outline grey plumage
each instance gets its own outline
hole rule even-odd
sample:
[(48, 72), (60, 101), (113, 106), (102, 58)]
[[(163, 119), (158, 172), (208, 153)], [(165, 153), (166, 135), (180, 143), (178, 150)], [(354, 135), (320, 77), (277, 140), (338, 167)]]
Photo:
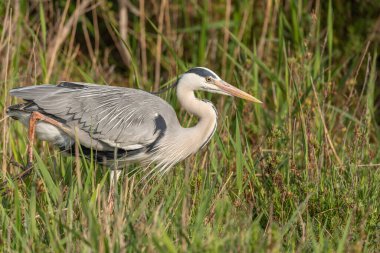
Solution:
[(172, 166), (198, 150), (208, 142), (215, 131), (217, 116), (215, 108), (210, 102), (196, 99), (193, 92), (197, 89), (229, 95), (235, 95), (256, 102), (253, 97), (224, 82), (213, 72), (205, 68), (192, 68), (180, 77), (177, 83), (177, 96), (182, 106), (189, 112), (201, 118), (196, 126), (189, 128), (184, 128), (180, 125), (174, 110), (168, 103), (157, 96), (141, 90), (119, 87), (73, 82), (63, 82), (57, 85), (40, 85), (10, 90), (10, 95), (24, 99), (24, 104), (11, 106), (7, 109), (9, 115), (27, 125), (29, 117), (32, 112), (37, 111), (61, 123), (63, 127), (59, 128), (44, 122), (38, 122), (36, 132), (40, 139), (50, 141), (64, 149), (68, 149), (74, 144), (74, 140), (78, 140), (85, 154), (95, 150), (100, 162), (106, 158), (113, 163), (114, 158), (121, 162), (119, 166), (138, 161), (147, 164), (155, 163), (157, 168), (161, 171), (166, 171)]
[[(28, 107), (24, 108), (27, 111), (38, 111), (44, 114), (50, 115), (59, 121), (67, 125), (72, 132), (72, 139), (78, 138), (79, 142), (85, 147), (99, 151), (112, 151), (116, 148), (127, 151), (130, 151), (142, 148), (154, 148), (150, 146), (160, 136), (160, 129), (157, 130), (155, 118), (160, 117), (165, 119), (171, 126), (180, 126), (173, 109), (167, 102), (156, 96), (141, 90), (110, 86), (81, 83), (76, 83), (64, 82), (57, 85), (41, 85), (15, 89), (11, 90), (10, 95), (21, 98), (32, 103)], [(72, 141), (68, 143), (58, 143), (58, 145), (63, 146), (67, 148), (72, 145)]]

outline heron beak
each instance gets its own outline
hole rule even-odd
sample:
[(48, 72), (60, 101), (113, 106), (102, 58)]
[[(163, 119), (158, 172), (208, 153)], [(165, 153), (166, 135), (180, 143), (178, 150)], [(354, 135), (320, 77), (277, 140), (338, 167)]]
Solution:
[(263, 102), (247, 93), (237, 88), (222, 80), (215, 80), (214, 83), (217, 87), (229, 94), (255, 103), (259, 103), (262, 104)]

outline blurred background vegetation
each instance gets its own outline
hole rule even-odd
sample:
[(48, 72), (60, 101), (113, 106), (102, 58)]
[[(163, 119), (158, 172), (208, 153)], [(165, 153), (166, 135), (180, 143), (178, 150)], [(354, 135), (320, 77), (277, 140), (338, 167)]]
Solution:
[[(380, 1), (368, 0), (290, 1), (270, 0), (214, 1), (88, 0), (55, 1), (49, 0), (2, 0), (0, 4), (0, 119), (2, 179), (8, 179), (0, 208), (0, 246), (3, 251), (137, 251), (274, 251), (315, 251), (346, 252), (375, 251), (380, 243), (380, 150), (380, 85), (379, 81)], [(76, 162), (43, 142), (36, 146), (37, 161), (34, 174), (21, 184), (6, 177), (21, 171), (10, 161), (25, 162), (26, 130), (5, 116), (5, 107), (16, 101), (9, 97), (9, 88), (64, 80), (90, 82), (138, 88), (150, 91), (157, 90), (171, 83), (179, 75), (192, 66), (204, 66), (213, 70), (223, 78), (264, 101), (263, 107), (214, 95), (201, 94), (216, 103), (220, 115), (217, 133), (206, 150), (189, 159), (163, 178), (139, 184), (140, 174), (124, 178), (119, 186), (118, 204), (113, 213), (106, 212), (108, 180), (106, 170), (89, 161)], [(163, 95), (176, 109), (184, 126), (197, 121), (180, 110), (173, 91)]]

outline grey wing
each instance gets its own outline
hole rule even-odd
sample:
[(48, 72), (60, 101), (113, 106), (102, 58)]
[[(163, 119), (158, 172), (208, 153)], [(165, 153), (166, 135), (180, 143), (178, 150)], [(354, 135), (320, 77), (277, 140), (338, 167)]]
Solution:
[[(73, 83), (63, 82), (56, 86), (52, 85), (44, 85), (34, 86), (11, 90), (11, 95), (22, 98), (28, 101), (32, 101), (44, 112), (64, 121), (66, 125), (70, 126), (73, 131), (77, 128), (80, 132), (80, 142), (90, 148), (104, 149), (105, 150), (116, 147), (127, 150), (138, 149), (144, 147), (151, 148), (158, 139), (161, 138), (167, 127), (165, 119), (165, 115), (175, 115), (174, 110), (163, 100), (156, 96), (141, 90), (109, 86), (79, 83)], [(107, 145), (99, 145), (98, 141), (102, 143)]]

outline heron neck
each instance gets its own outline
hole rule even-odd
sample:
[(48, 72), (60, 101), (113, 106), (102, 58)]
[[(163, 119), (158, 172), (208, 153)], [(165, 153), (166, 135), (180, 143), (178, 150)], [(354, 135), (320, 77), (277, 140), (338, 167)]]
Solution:
[(199, 119), (198, 123), (194, 126), (189, 128), (183, 128), (184, 133), (184, 137), (189, 139), (189, 143), (192, 143), (195, 152), (200, 148), (207, 143), (213, 134), (216, 128), (217, 122), (217, 113), (215, 108), (211, 102), (207, 101), (203, 101), (195, 97), (194, 90), (187, 87), (177, 86), (177, 96), (180, 103), (185, 110), (189, 113), (194, 115), (198, 117)]

